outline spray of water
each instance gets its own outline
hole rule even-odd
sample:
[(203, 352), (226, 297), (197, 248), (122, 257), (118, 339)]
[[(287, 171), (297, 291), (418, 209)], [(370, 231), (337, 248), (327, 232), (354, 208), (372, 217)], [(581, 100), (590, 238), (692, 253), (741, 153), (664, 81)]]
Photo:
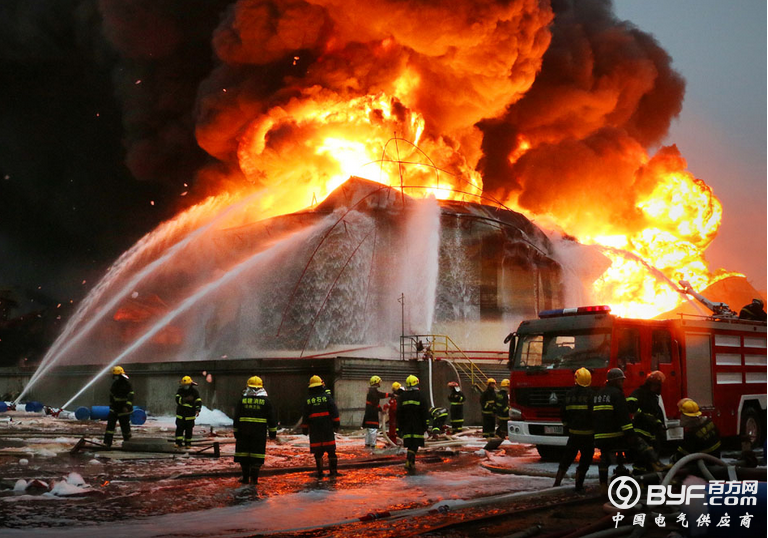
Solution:
[(92, 309), (106, 292), (110, 290), (133, 262), (138, 251), (146, 248), (150, 241), (149, 236), (169, 235), (170, 230), (164, 226), (149, 234), (129, 250), (130, 255), (123, 255), (102, 280), (86, 298), (74, 317), (67, 325), (43, 358), (40, 365), (20, 394), (16, 401), (20, 401), (36, 383), (45, 374), (67, 353), (86, 336), (130, 293), (142, 282), (175, 258), (198, 239), (234, 213), (247, 207), (256, 199), (263, 194), (259, 191), (252, 194), (218, 212), (214, 218), (189, 234), (185, 238), (171, 246), (164, 254), (147, 265), (135, 274), (118, 290), (112, 294), (109, 300), (94, 313), (90, 317), (85, 325), (80, 326), (87, 313), (91, 314)]
[(318, 229), (328, 225), (327, 219), (315, 225), (293, 234), (265, 250), (253, 255), (224, 273), (218, 278), (205, 285), (158, 321), (128, 347), (114, 358), (107, 364), (71, 398), (61, 408), (66, 409), (101, 376), (147, 342), (176, 318), (213, 293), (258, 267), (269, 264), (276, 257), (282, 254), (289, 248), (304, 241)]
[(438, 273), (438, 264), (440, 245), (440, 208), (434, 196), (421, 200), (414, 200), (406, 227), (404, 250), (404, 262), (401, 266), (402, 289), (406, 297), (406, 315), (407, 325), (413, 334), (423, 334), (431, 331), (434, 318)]

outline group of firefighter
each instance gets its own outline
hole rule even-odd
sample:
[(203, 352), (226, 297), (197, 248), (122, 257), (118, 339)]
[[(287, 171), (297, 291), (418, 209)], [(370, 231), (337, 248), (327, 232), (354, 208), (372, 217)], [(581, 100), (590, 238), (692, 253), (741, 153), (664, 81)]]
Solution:
[[(660, 404), (660, 394), (666, 376), (660, 371), (651, 372), (642, 385), (625, 398), (623, 388), (625, 376), (621, 369), (613, 368), (607, 373), (605, 386), (599, 390), (593, 389), (591, 371), (582, 367), (574, 373), (575, 386), (567, 392), (561, 404), (561, 416), (568, 440), (559, 465), (554, 486), (559, 486), (576, 455), (581, 454), (574, 481), (576, 490), (581, 491), (596, 448), (600, 450), (598, 469), (601, 492), (607, 493), (609, 467), (618, 464), (615, 475), (631, 474), (624, 464), (628, 460), (633, 462), (632, 474), (639, 475), (666, 470), (669, 466), (662, 465), (658, 457), (667, 438), (663, 411)], [(700, 412), (698, 404), (690, 398), (684, 398), (677, 403), (684, 435), (672, 457), (673, 461), (692, 453), (705, 453), (718, 457), (720, 453), (720, 435), (714, 423)]]
[[(658, 456), (666, 437), (664, 415), (658, 399), (666, 376), (660, 371), (650, 373), (642, 386), (625, 398), (623, 388), (625, 376), (621, 369), (613, 368), (607, 374), (605, 386), (599, 390), (593, 389), (591, 371), (582, 367), (574, 373), (575, 386), (567, 392), (562, 403), (562, 422), (568, 437), (554, 485), (559, 486), (575, 456), (581, 454), (575, 480), (576, 491), (582, 490), (585, 477), (597, 447), (601, 454), (598, 466), (601, 490), (607, 491), (609, 466), (618, 465), (616, 474), (630, 474), (623, 464), (628, 460), (632, 461), (634, 475), (665, 470)], [(398, 382), (392, 383), (392, 393), (381, 392), (381, 378), (375, 375), (370, 378), (362, 426), (365, 430), (365, 446), (374, 449), (379, 431), (379, 413), (387, 411), (389, 419), (388, 439), (394, 444), (400, 439), (407, 452), (405, 468), (410, 473), (414, 472), (417, 450), (425, 445), (425, 438), (448, 431), (447, 420), (450, 414), (450, 433), (460, 433), (463, 428), (463, 406), (466, 398), (456, 381), (448, 382), (450, 413), (444, 408), (430, 406), (427, 396), (420, 391), (418, 378), (412, 374), (405, 379), (405, 388)], [(257, 483), (260, 467), (264, 464), (267, 438), (276, 439), (277, 422), (274, 408), (259, 376), (251, 376), (237, 404), (233, 421), (236, 443), (234, 459), (242, 467), (242, 483)], [(313, 375), (309, 381), (301, 425), (302, 432), (309, 437), (310, 450), (316, 461), (317, 477), (324, 477), (323, 458), (327, 454), (330, 476), (338, 476), (335, 435), (340, 425), (339, 412), (330, 391), (319, 376)], [(673, 459), (698, 451), (719, 457), (720, 445), (719, 432), (711, 420), (702, 415), (696, 402), (686, 397), (678, 403), (684, 435)], [(134, 392), (123, 367), (116, 366), (112, 368), (113, 381), (110, 391), (110, 409), (104, 440), (106, 446), (111, 446), (118, 421), (125, 442), (130, 439), (130, 420)], [(494, 379), (490, 377), (480, 398), (484, 437), (505, 437), (509, 415), (508, 379), (504, 379), (499, 390)], [(176, 446), (191, 447), (194, 423), (202, 408), (202, 400), (190, 376), (183, 376), (176, 394)], [(380, 401), (386, 398), (390, 398), (382, 408)]]

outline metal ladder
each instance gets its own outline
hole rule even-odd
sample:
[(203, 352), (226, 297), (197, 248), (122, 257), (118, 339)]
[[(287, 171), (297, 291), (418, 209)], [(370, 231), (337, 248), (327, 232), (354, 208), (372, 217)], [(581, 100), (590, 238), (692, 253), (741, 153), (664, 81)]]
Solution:
[(488, 377), (475, 362), (470, 359), (449, 336), (430, 334), (428, 335), (405, 335), (400, 337), (401, 359), (406, 360), (445, 360), (451, 363), (457, 371), (461, 375), (469, 382), (472, 388), (478, 392), (484, 392)]

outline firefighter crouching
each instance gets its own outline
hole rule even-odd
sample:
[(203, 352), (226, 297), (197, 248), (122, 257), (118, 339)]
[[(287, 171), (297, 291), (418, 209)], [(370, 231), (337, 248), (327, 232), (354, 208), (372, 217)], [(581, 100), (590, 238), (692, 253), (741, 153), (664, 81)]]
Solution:
[(430, 408), (429, 412), (430, 438), (436, 438), (447, 428), (446, 424), (448, 420), (448, 412), (445, 408), (439, 407)]
[(257, 484), (259, 471), (264, 462), (265, 458), (267, 435), (271, 439), (276, 439), (277, 425), (273, 407), (263, 386), (262, 379), (256, 375), (248, 379), (246, 388), (236, 406), (233, 423), (236, 442), (234, 461), (240, 463), (242, 470), (242, 483), (248, 483)]
[(451, 433), (454, 434), (461, 432), (463, 428), (464, 419), (463, 416), (463, 408), (465, 399), (465, 395), (461, 390), (458, 382), (454, 381), (448, 382), (449, 392), (448, 399), (450, 403)]
[(671, 460), (676, 461), (689, 454), (696, 453), (704, 453), (719, 458), (721, 443), (719, 431), (713, 422), (707, 417), (702, 415), (697, 403), (693, 400), (686, 398), (677, 403), (681, 413), (680, 424), (684, 432), (684, 436), (676, 451)]
[(509, 400), (508, 387), (511, 385), (509, 379), (504, 378), (501, 383), (501, 389), (497, 392), (494, 410), (498, 424), (496, 431), (497, 436), (503, 439), (507, 437), (507, 431), (509, 416)]
[(200, 412), (202, 405), (202, 401), (198, 391), (193, 387), (198, 385), (190, 376), (185, 376), (181, 379), (179, 388), (175, 396), (176, 405), (176, 425), (175, 440), (176, 446), (180, 447), (183, 445), (190, 448), (195, 420)]
[(589, 370), (582, 367), (574, 373), (575, 386), (566, 393), (561, 409), (562, 422), (568, 436), (568, 440), (560, 462), (553, 487), (560, 486), (562, 480), (565, 476), (569, 467), (579, 452), (580, 457), (575, 479), (575, 491), (582, 491), (585, 478), (593, 459), (594, 453), (594, 431), (592, 419), (593, 401), (596, 392), (591, 387), (591, 374)]
[(489, 439), (494, 436), (495, 420), (496, 392), (496, 380), (493, 378), (488, 378), (486, 390), (480, 395), (480, 403), (482, 415), (482, 436), (487, 439)]
[(429, 405), (425, 395), (420, 392), (418, 378), (413, 375), (409, 375), (406, 380), (406, 389), (397, 397), (397, 422), (399, 434), (407, 451), (407, 460), (405, 466), (408, 473), (415, 473), (415, 459), (419, 447), (423, 447), (425, 443), (424, 434), (428, 427), (429, 411)]
[(336, 453), (335, 432), (339, 430), (340, 420), (338, 410), (333, 398), (325, 390), (322, 379), (315, 375), (310, 378), (308, 387), (309, 391), (305, 402), (302, 423), (302, 430), (305, 435), (309, 435), (310, 452), (314, 455), (318, 479), (323, 477), (323, 454), (328, 453), (330, 476), (334, 477), (339, 475), (337, 468), (338, 459)]
[[(663, 411), (659, 403), (659, 395), (661, 394), (662, 386), (665, 381), (665, 375), (659, 371), (654, 371), (649, 374), (643, 385), (636, 389), (627, 399), (629, 411), (633, 416), (633, 428), (636, 435), (653, 448), (656, 454), (660, 453), (666, 434)], [(653, 470), (644, 462), (639, 460), (634, 462), (633, 470), (635, 474), (644, 474)]]
[(133, 404), (134, 392), (128, 377), (121, 366), (114, 366), (111, 371), (113, 376), (113, 382), (110, 389), (110, 407), (104, 439), (104, 443), (107, 447), (111, 447), (117, 423), (119, 420), (123, 441), (128, 441), (131, 437), (130, 416), (133, 410)]
[(384, 393), (378, 390), (381, 383), (381, 378), (375, 375), (370, 378), (369, 383), (370, 387), (366, 396), (366, 403), (362, 427), (366, 430), (365, 439), (365, 447), (373, 449), (376, 445), (376, 441), (379, 427), (379, 414), (381, 407), (379, 403), (381, 399), (389, 397), (390, 393)]

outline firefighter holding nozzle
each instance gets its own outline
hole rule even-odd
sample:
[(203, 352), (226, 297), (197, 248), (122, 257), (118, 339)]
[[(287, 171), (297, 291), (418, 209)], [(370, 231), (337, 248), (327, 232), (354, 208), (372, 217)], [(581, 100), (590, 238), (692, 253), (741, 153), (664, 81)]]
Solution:
[(104, 443), (107, 447), (111, 447), (117, 422), (119, 421), (124, 442), (130, 440), (131, 436), (130, 417), (133, 410), (133, 406), (132, 402), (134, 394), (130, 381), (124, 370), (121, 366), (114, 366), (111, 371), (113, 378), (113, 382), (110, 389), (110, 407), (104, 439)]
[(720, 458), (721, 441), (719, 431), (710, 418), (703, 416), (697, 403), (693, 399), (685, 398), (678, 402), (678, 408), (681, 414), (680, 423), (684, 431), (684, 436), (672, 458), (673, 462), (689, 454), (696, 453), (705, 453)]

